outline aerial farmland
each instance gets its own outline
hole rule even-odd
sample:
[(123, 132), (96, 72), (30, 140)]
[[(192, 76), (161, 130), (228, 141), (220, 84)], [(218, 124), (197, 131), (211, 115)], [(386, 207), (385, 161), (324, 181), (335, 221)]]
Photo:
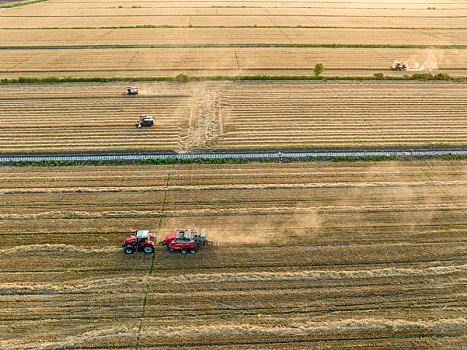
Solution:
[[(320, 349), (388, 348), (461, 349), (465, 347), (467, 192), (467, 4), (461, 0), (363, 1), (283, 1), (29, 0), (18, 2), (0, 0), (0, 251), (0, 348), (5, 349)], [(205, 229), (209, 245), (178, 252), (165, 240), (173, 230)], [(139, 235), (142, 229), (152, 233), (154, 250), (147, 254), (138, 245), (128, 254), (122, 248), (130, 235)], [(136, 86), (136, 95), (125, 93)], [(142, 123), (150, 117), (154, 125)]]

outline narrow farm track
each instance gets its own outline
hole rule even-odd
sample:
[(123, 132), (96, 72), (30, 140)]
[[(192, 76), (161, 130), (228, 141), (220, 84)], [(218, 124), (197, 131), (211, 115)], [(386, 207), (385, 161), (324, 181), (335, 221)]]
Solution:
[[(49, 84), (46, 89), (41, 85), (13, 85), (0, 88), (0, 153), (41, 151), (106, 150), (156, 150), (189, 151), (194, 148), (243, 149), (311, 147), (406, 146), (442, 145), (454, 147), (467, 144), (466, 121), (467, 95), (464, 83), (358, 82), (231, 82), (180, 83), (139, 83), (140, 96), (132, 97), (122, 95), (122, 84)], [(139, 114), (154, 115), (156, 125), (149, 129), (136, 129), (134, 125)]]
[[(68, 167), (58, 168), (0, 167), (1, 221), (2, 242), (0, 268), (0, 315), (2, 319), (0, 345), (8, 349), (93, 348), (162, 349), (177, 346), (206, 349), (214, 347), (263, 348), (316, 346), (386, 346), (455, 347), (461, 344), (466, 322), (461, 301), (465, 299), (466, 205), (466, 161), (419, 161), (415, 162), (352, 163), (137, 166), (91, 167)], [(125, 256), (119, 246), (126, 232), (145, 227), (162, 236), (173, 228), (186, 225), (205, 227), (211, 239), (220, 240), (220, 247), (207, 247), (195, 255), (170, 254), (160, 247), (153, 256), (137, 255)], [(53, 336), (46, 340), (37, 337), (37, 327), (55, 328)], [(40, 193), (17, 192), (33, 183)], [(120, 212), (118, 217), (101, 216), (107, 211)], [(148, 217), (137, 217), (140, 210), (148, 211)], [(90, 193), (76, 190), (87, 188), (96, 190)], [(83, 213), (93, 214), (96, 218), (82, 217)]]

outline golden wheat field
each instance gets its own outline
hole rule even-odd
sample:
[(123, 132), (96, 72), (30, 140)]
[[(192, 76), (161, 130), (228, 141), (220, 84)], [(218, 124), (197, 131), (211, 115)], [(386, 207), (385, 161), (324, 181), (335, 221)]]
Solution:
[[(332, 147), (379, 146), (462, 145), (467, 142), (466, 123), (467, 90), (465, 83), (398, 82), (261, 82), (139, 83), (139, 96), (123, 96), (123, 83), (101, 84), (94, 83), (49, 85), (46, 89), (40, 85), (11, 85), (0, 88), (0, 150), (4, 153), (19, 151), (90, 150), (110, 150), (135, 149), (189, 151), (195, 148), (237, 149), (291, 147)], [(140, 114), (154, 115), (156, 127), (144, 130), (135, 128), (135, 122)]]
[[(4, 167), (0, 169), (2, 256), (0, 271), (1, 317), (1, 347), (10, 349), (39, 349), (170, 348), (176, 346), (196, 348), (334, 348), (338, 347), (461, 348), (466, 324), (462, 301), (465, 297), (466, 171), (466, 161), (422, 161), (418, 162), (310, 163), (224, 165), (126, 166), (68, 167), (64, 168)], [(220, 242), (220, 247), (207, 247), (195, 255), (168, 254), (161, 246), (153, 256), (125, 256), (118, 245), (130, 232), (144, 227), (152, 230), (160, 240), (177, 225), (194, 225), (206, 228), (211, 238)]]
[[(325, 160), (299, 158), (256, 159), (246, 164), (205, 164), (202, 158), (191, 164), (147, 165), (129, 161), (78, 163), (0, 163), (0, 350), (103, 349), (465, 349), (467, 322), (465, 315), (467, 257), (467, 158), (449, 154), (435, 158), (408, 156), (396, 161), (374, 157), (351, 161), (332, 156)], [(95, 0), (48, 0), (10, 8), (0, 0), (0, 79), (56, 77), (120, 78), (121, 82), (101, 83), (0, 84), (0, 158), (16, 156), (103, 155), (286, 152), (290, 151), (465, 150), (467, 143), (467, 84), (467, 2), (460, 0), (354, 0), (223, 0), (219, 1)], [(150, 229), (161, 242), (174, 228), (205, 228), (212, 244), (193, 254), (172, 254), (159, 245), (153, 254), (124, 254), (121, 242), (137, 230)], [(325, 65), (322, 80), (254, 80), (126, 82), (127, 78), (191, 76), (284, 76), (313, 75), (316, 63)], [(457, 78), (445, 81), (387, 80), (361, 80), (377, 73), (398, 77), (420, 73), (444, 73)], [(153, 128), (135, 128), (139, 114), (155, 116)], [(408, 71), (390, 71), (394, 60), (407, 62)], [(138, 96), (123, 95), (126, 84), (139, 88)]]
[[(389, 67), (394, 60), (409, 61), (409, 68), (416, 72), (441, 72), (456, 76), (466, 76), (467, 70), (465, 56), (467, 7), (464, 1), (406, 2), (312, 1), (140, 1), (121, 2), (94, 0), (84, 2), (59, 0), (49, 0), (44, 2), (13, 8), (4, 8), (0, 13), (0, 76), (5, 78), (58, 76), (93, 77), (126, 76), (175, 76), (181, 73), (192, 75), (312, 75), (315, 63), (323, 63), (326, 76), (371, 76), (375, 73), (400, 76), (404, 73), (390, 71)], [(333, 44), (357, 47), (306, 47), (306, 45), (328, 46)], [(387, 48), (374, 48), (381, 45)]]

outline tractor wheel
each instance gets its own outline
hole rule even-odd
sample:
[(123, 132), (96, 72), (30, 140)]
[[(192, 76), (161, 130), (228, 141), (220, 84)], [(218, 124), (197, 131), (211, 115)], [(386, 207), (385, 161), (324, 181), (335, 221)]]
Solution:
[(151, 245), (145, 245), (143, 248), (143, 252), (147, 254), (152, 254), (154, 251), (154, 247)]
[(190, 248), (190, 253), (193, 254), (197, 253), (196, 252), (196, 249), (192, 248), (191, 250)]
[(127, 246), (124, 248), (124, 252), (127, 254), (132, 254), (134, 251), (135, 250), (133, 246)]
[(183, 254), (185, 254), (189, 251), (186, 249), (182, 249), (181, 252)]
[(174, 253), (174, 249), (173, 248), (169, 248), (168, 246), (167, 251), (170, 253)]

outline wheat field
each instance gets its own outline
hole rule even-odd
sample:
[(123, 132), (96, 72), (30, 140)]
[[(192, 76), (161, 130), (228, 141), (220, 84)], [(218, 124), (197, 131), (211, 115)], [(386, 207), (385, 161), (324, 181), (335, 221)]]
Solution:
[[(175, 345), (195, 348), (228, 347), (232, 344), (241, 348), (278, 348), (380, 346), (395, 347), (461, 347), (466, 322), (461, 301), (465, 297), (466, 169), (466, 162), (427, 161), (419, 162), (212, 165), (67, 167), (52, 169), (3, 167), (0, 171), (2, 254), (0, 276), (2, 347), (11, 349), (106, 348), (169, 348)], [(170, 254), (160, 247), (153, 256), (125, 256), (119, 247), (121, 241), (133, 230), (148, 228), (161, 240), (172, 228), (192, 225), (206, 228), (210, 239), (219, 241), (220, 247), (207, 247), (194, 256)]]

